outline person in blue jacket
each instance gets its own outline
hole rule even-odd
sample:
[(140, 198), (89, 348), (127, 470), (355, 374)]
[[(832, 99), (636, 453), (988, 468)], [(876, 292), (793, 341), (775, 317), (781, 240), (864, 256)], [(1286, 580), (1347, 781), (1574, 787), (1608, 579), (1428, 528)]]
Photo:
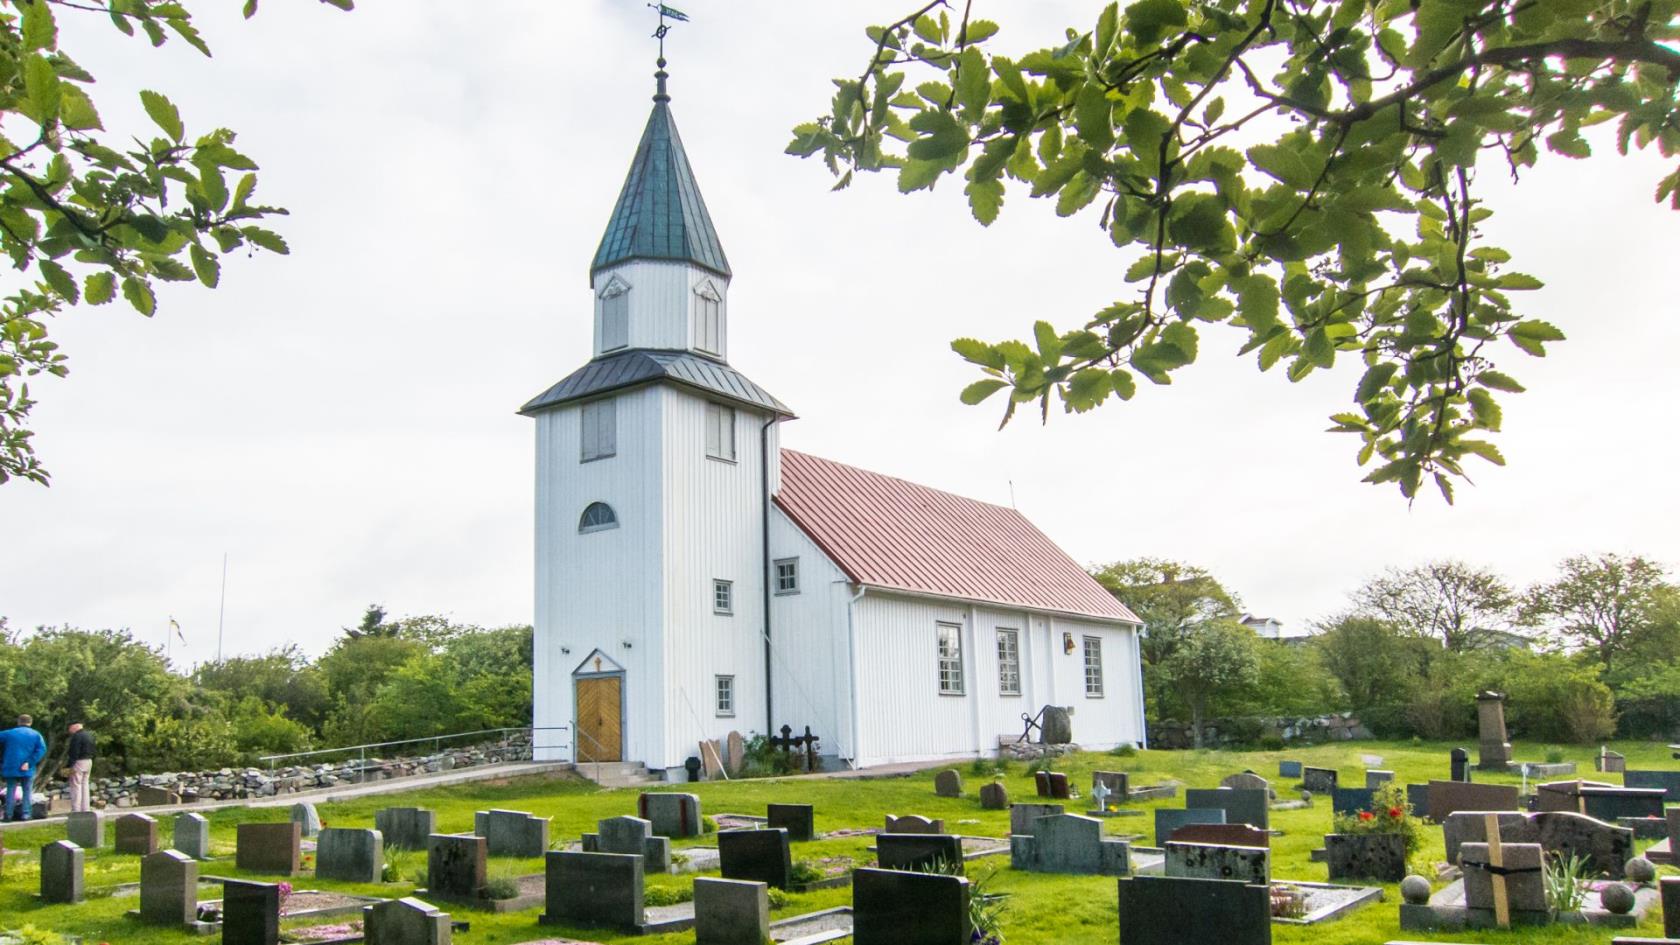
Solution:
[[(8, 821), (25, 821), (30, 818), (33, 801), (33, 783), (39, 766), (46, 753), (46, 742), (40, 734), (32, 728), (32, 718), (28, 715), (20, 715), (14, 728), (0, 732), (0, 777), (4, 778), (5, 792), (0, 811)], [(14, 794), (17, 798), (14, 814)]]

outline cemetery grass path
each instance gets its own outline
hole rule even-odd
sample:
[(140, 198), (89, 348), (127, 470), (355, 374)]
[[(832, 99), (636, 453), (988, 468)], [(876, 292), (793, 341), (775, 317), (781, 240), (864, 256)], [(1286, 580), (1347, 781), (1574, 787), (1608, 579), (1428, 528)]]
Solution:
[[(700, 794), (705, 812), (761, 814), (769, 802), (812, 803), (819, 832), (880, 825), (886, 813), (943, 817), (952, 832), (1002, 837), (1008, 833), (1008, 813), (979, 810), (977, 788), (990, 779), (964, 762), (886, 779), (774, 779), (668, 786)], [(1379, 755), (1402, 783), (1447, 777), (1449, 743), (1360, 742), (1274, 752), (1140, 752), (1130, 757), (1084, 753), (1057, 764), (1083, 792), (1093, 770), (1129, 771), (1134, 785), (1174, 779), (1189, 787), (1213, 787), (1225, 776), (1249, 768), (1272, 780), (1283, 799), (1293, 796), (1296, 785), (1275, 776), (1279, 759), (1338, 769), (1345, 784), (1363, 785), (1361, 754)], [(29, 852), (5, 857), (0, 876), (0, 928), (25, 926), (81, 935), (89, 945), (189, 945), (214, 940), (146, 927), (122, 917), (138, 900), (109, 895), (110, 886), (138, 881), (138, 857), (88, 851), (85, 904), (43, 907), (37, 903), (39, 846), (63, 837), (62, 825), (7, 832), (7, 848)], [(586, 781), (537, 777), (426, 789), (320, 805), (321, 818), (329, 826), (371, 827), (374, 811), (387, 806), (424, 806), (436, 810), (440, 832), (470, 832), (473, 811), (500, 806), (552, 817), (555, 843), (570, 843), (604, 817), (634, 813), (636, 789), (605, 791)], [(1117, 942), (1115, 879), (1014, 873), (1004, 856), (969, 863), (970, 877), (996, 872), (988, 887), (1011, 895), (1004, 928), (1008, 945)], [(1386, 899), (1340, 920), (1309, 927), (1273, 926), (1277, 944), (1378, 945), (1394, 939), (1488, 943), (1609, 943), (1613, 932), (1560, 927), (1511, 933), (1400, 933), (1397, 922), (1398, 887), (1387, 886)], [(455, 936), (459, 945), (510, 945), (557, 936), (621, 945), (690, 945), (693, 933), (639, 937), (537, 925), (535, 910), (505, 916), (456, 908), (453, 915), (471, 922), (472, 931)], [(1328, 798), (1308, 810), (1272, 812), (1272, 825), (1286, 833), (1273, 839), (1273, 875), (1283, 880), (1325, 881), (1325, 866), (1308, 861), (1332, 822)], [(201, 875), (240, 877), (231, 860), (237, 823), (285, 820), (286, 808), (216, 810), (210, 813), (214, 861), (199, 864)], [(859, 866), (871, 863), (868, 836), (795, 844), (795, 860), (852, 857)], [(306, 873), (290, 880), (295, 887), (389, 896), (410, 894), (413, 881), (369, 886), (315, 880)], [(791, 896), (776, 918), (851, 903), (849, 887)], [(1142, 833), (1142, 843), (1153, 845), (1152, 807), (1182, 805), (1179, 799), (1135, 805), (1146, 814), (1106, 821), (1109, 833)], [(1673, 768), (1675, 764), (1661, 744), (1615, 743), (1632, 768)], [(933, 796), (933, 774), (943, 767), (956, 767), (963, 775), (965, 796), (954, 800)], [(1016, 763), (1003, 778), (1014, 801), (1032, 800), (1033, 787), (1025, 766)], [(541, 860), (491, 859), (491, 876), (541, 873)], [(693, 874), (648, 877), (649, 891), (691, 888)], [(1427, 828), (1424, 860), (1444, 859), (1441, 831)], [(1564, 750), (1590, 780), (1595, 747)], [(1616, 934), (1660, 936), (1659, 909), (1638, 928)], [(1548, 745), (1518, 744), (1516, 758), (1543, 759)], [(1479, 781), (1517, 784), (1521, 777), (1476, 774)], [(164, 817), (158, 832), (166, 844), (172, 833), (172, 818)], [(409, 867), (424, 868), (424, 854), (405, 856)], [(711, 844), (707, 837), (675, 843), (676, 847)], [(207, 885), (200, 898), (214, 898), (219, 891)], [(1073, 801), (1068, 810), (1080, 813), (1083, 802)]]

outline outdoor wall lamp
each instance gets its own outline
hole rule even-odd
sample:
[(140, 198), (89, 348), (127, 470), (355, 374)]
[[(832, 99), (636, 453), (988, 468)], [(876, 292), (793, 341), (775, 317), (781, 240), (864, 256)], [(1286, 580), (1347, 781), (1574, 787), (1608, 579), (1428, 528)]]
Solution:
[(1070, 654), (1074, 651), (1075, 645), (1071, 632), (1063, 632), (1063, 646), (1065, 654)]

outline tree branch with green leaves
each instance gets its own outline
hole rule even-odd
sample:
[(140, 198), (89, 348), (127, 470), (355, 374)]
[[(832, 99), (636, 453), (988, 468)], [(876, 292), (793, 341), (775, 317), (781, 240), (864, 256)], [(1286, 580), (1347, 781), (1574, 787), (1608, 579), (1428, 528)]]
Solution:
[[(1680, 0), (1154, 0), (1104, 5), (1090, 30), (1068, 29), (1064, 43), (1012, 57), (987, 50), (999, 26), (937, 0), (895, 23), (866, 31), (875, 51), (861, 77), (838, 79), (828, 114), (796, 128), (788, 153), (821, 159), (845, 189), (860, 172), (894, 171), (905, 194), (960, 174), (974, 218), (993, 224), (1011, 191), (1054, 202), (1058, 216), (1087, 218), (1130, 260), (1121, 278), (1134, 287), (1071, 331), (1038, 321), (1028, 341), (958, 339), (952, 348), (984, 374), (961, 393), (970, 405), (1004, 394), (1004, 424), (1026, 403), (1047, 420), (1053, 398), (1072, 414), (1135, 396), (1138, 376), (1160, 386), (1197, 358), (1203, 334), (1219, 324), (1242, 333), (1241, 353), (1295, 381), (1351, 358), (1364, 367), (1349, 409), (1332, 414), (1330, 430), (1357, 435), (1367, 482), (1396, 484), (1408, 499), (1431, 479), (1450, 503), (1468, 457), (1504, 464), (1491, 437), (1503, 424), (1499, 396), (1523, 391), (1509, 362), (1565, 338), (1560, 328), (1521, 312), (1514, 294), (1543, 287), (1481, 236), (1490, 214), (1474, 186), (1484, 153), (1515, 175), (1548, 153), (1581, 160), (1593, 155), (1583, 130), (1612, 122), (1619, 151), (1654, 147), (1666, 159), (1680, 152)], [(1655, 198), (1680, 209), (1679, 167), (1657, 182)]]
[[(11, 261), (13, 275), (0, 296), (0, 484), (16, 478), (47, 484), (50, 476), (32, 446), (30, 378), (67, 375), (67, 358), (48, 334), (48, 319), (75, 304), (109, 304), (119, 295), (140, 314), (150, 316), (157, 310), (155, 283), (197, 281), (212, 289), (219, 283), (222, 257), (240, 251), (288, 252), (284, 238), (261, 224), (285, 210), (254, 202), (258, 164), (235, 148), (236, 134), (222, 127), (191, 137), (176, 106), (160, 91), (139, 90), (140, 101), (158, 133), (117, 145), (109, 136), (93, 99), (94, 79), (60, 44), (58, 16), (105, 16), (117, 30), (161, 47), (173, 36), (207, 56), (211, 53), (183, 0), (0, 0), (0, 189), (0, 253)], [(320, 0), (331, 6), (350, 11), (353, 0)], [(257, 0), (247, 0), (242, 11), (248, 19), (257, 12)]]

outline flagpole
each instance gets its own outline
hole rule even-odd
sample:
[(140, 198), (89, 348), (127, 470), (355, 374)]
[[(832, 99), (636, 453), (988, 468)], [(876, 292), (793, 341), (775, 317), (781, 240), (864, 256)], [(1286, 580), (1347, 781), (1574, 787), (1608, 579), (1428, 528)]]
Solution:
[(223, 659), (223, 625), (225, 614), (225, 598), (228, 563), (228, 554), (224, 551), (224, 563), (222, 575), (221, 593), (218, 618), (218, 639), (217, 662), (221, 663)]

